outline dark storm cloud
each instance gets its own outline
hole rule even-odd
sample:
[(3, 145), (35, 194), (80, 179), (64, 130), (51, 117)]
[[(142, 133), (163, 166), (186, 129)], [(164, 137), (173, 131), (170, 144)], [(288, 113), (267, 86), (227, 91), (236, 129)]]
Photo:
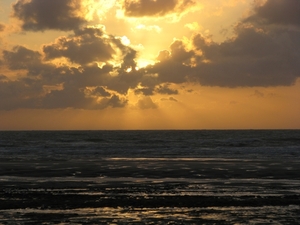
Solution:
[[(286, 10), (287, 4), (282, 1), (268, 1), (260, 8), (270, 6), (270, 14), (264, 14), (257, 8), (254, 15), (236, 25), (234, 31), (236, 35), (232, 38), (220, 43), (213, 42), (199, 34), (194, 35), (191, 39), (193, 46), (192, 48), (182, 41), (176, 40), (170, 47), (170, 51), (165, 50), (160, 52), (157, 58), (160, 61), (154, 65), (149, 67), (148, 71), (154, 74), (158, 74), (157, 79), (161, 82), (168, 83), (198, 82), (202, 85), (210, 86), (233, 87), (240, 87), (293, 85), (298, 77), (300, 77), (300, 31), (283, 25), (288, 23), (295, 25), (298, 20), (294, 18), (300, 15), (300, 9), (295, 1), (290, 2), (295, 7), (292, 11), (292, 15), (288, 15)], [(269, 18), (268, 22), (272, 21), (282, 25), (278, 26), (257, 23), (253, 18), (259, 18), (263, 15)], [(278, 13), (279, 8), (278, 3), (282, 3), (283, 13)], [(275, 21), (273, 14), (283, 16), (277, 16)], [(275, 4), (278, 7), (272, 8)]]
[(111, 47), (112, 42), (109, 38), (103, 37), (103, 33), (100, 29), (94, 28), (85, 28), (80, 30), (76, 30), (74, 35), (70, 37), (61, 37), (57, 39), (55, 43), (48, 45), (44, 45), (43, 50), (47, 60), (63, 57), (67, 58), (72, 62), (80, 64), (84, 64), (96, 61), (100, 62), (104, 62), (112, 58), (112, 56), (115, 52), (112, 46)]
[[(5, 73), (1, 75), (0, 84), (0, 109), (4, 110), (8, 110), (20, 108), (64, 108), (103, 109), (107, 107), (125, 107), (127, 104), (126, 93), (130, 87), (135, 87), (139, 81), (140, 73), (134, 69), (130, 72), (125, 72), (129, 68), (136, 67), (135, 63), (136, 51), (127, 46), (123, 45), (118, 37), (110, 36), (102, 37), (103, 30), (95, 28), (87, 28), (80, 30), (76, 30), (73, 36), (68, 38), (66, 42), (58, 41), (58, 43), (44, 46), (44, 54), (21, 46), (16, 46), (10, 50), (4, 50), (2, 53), (2, 66), (22, 75), (16, 80), (6, 79)], [(113, 56), (107, 54), (106, 48), (111, 52), (118, 51), (119, 60), (123, 60), (121, 66), (114, 66), (108, 63), (100, 68), (95, 61), (101, 61), (105, 62)], [(79, 67), (68, 66), (63, 64), (57, 65), (53, 64), (50, 59), (60, 58), (62, 56), (67, 57), (70, 61), (80, 63)], [(75, 48), (72, 54), (66, 50)], [(57, 55), (53, 54), (54, 51), (60, 52)], [(86, 48), (90, 51), (90, 55), (86, 52)]]
[(170, 54), (169, 58), (156, 63), (156, 64), (147, 68), (147, 72), (152, 74), (156, 74), (158, 76), (153, 79), (156, 83), (157, 85), (165, 83), (171, 83), (180, 84), (188, 81), (188, 77), (191, 76), (192, 71), (190, 67), (186, 65), (183, 64), (185, 60), (181, 61), (176, 60), (176, 55)]
[[(97, 77), (109, 88), (122, 94), (126, 94), (129, 88), (135, 88), (140, 81), (143, 74), (139, 71), (136, 71), (136, 62), (137, 52), (133, 49), (122, 44), (120, 38), (109, 35), (104, 35), (104, 31), (98, 28), (83, 28), (85, 29), (76, 30), (72, 36), (59, 38), (55, 43), (42, 47), (46, 57), (46, 60), (50, 60), (62, 57), (66, 58), (70, 61), (81, 65), (87, 78), (94, 74), (98, 74), (100, 69), (97, 64), (91, 66), (87, 64), (103, 62), (107, 64), (103, 68), (110, 71), (105, 74), (112, 72), (119, 75), (118, 76), (102, 75)], [(113, 68), (107, 61), (117, 57), (122, 57), (117, 60), (122, 60), (121, 66)], [(129, 68), (132, 71), (127, 72)], [(95, 84), (97, 85), (100, 83), (96, 82)], [(84, 79), (82, 82), (85, 83)]]
[(14, 70), (27, 69), (31, 68), (32, 69), (39, 67), (41, 64), (41, 57), (42, 57), (40, 53), (36, 51), (33, 51), (24, 47), (20, 46), (16, 46), (11, 50), (13, 51), (8, 51), (4, 50), (3, 53), (3, 57), (9, 67), (9, 69)]
[(3, 56), (3, 65), (7, 66), (10, 70), (14, 70), (16, 71), (21, 70), (26, 71), (27, 78), (34, 79), (40, 79), (41, 81), (51, 85), (57, 83), (66, 81), (69, 74), (75, 72), (70, 70), (71, 69), (63, 66), (58, 68), (55, 65), (43, 62), (43, 58), (41, 52), (31, 50), (22, 46), (14, 46), (11, 51), (5, 50), (2, 52)]
[(170, 47), (170, 51), (164, 50), (160, 52), (157, 58), (160, 61), (153, 66), (148, 67), (147, 71), (153, 74), (158, 74), (158, 78), (156, 79), (158, 83), (156, 84), (167, 83), (177, 83), (177, 84), (186, 82), (192, 71), (191, 67), (187, 65), (195, 53), (191, 50), (186, 50), (185, 44), (179, 40), (174, 41)]
[(49, 29), (62, 30), (71, 30), (76, 29), (86, 22), (84, 17), (81, 12), (83, 8), (81, 4), (82, 0), (29, 0), (31, 1), (23, 0), (18, 0), (13, 6), (13, 16), (17, 18), (22, 21), (22, 29), (30, 31), (40, 31)]
[(136, 1), (128, 0), (124, 0), (123, 7), (125, 11), (125, 15), (128, 16), (134, 17), (153, 16), (163, 16), (170, 13), (180, 13), (184, 11), (191, 6), (195, 4), (195, 1), (189, 0), (140, 0)]
[(254, 15), (246, 19), (246, 21), (254, 22), (258, 22), (270, 24), (276, 24), (289, 25), (287, 24), (296, 25), (300, 26), (300, 1), (298, 0), (268, 0), (265, 4), (261, 5), (257, 5), (254, 10)]
[[(74, 62), (81, 65), (81, 74), (78, 79), (82, 85), (89, 86), (99, 86), (103, 85), (110, 89), (118, 92), (123, 95), (126, 94), (129, 88), (135, 88), (140, 81), (142, 76), (141, 72), (136, 70), (136, 64), (135, 60), (137, 56), (137, 52), (133, 49), (122, 44), (120, 38), (109, 35), (105, 35), (103, 30), (96, 28), (83, 28), (85, 29), (76, 30), (72, 36), (59, 38), (54, 44), (46, 45), (42, 48), (45, 54), (45, 59), (48, 60), (56, 59), (62, 57), (69, 59), (69, 61)], [(107, 62), (107, 61), (116, 57), (122, 61), (120, 67), (114, 67)], [(100, 69), (96, 63), (100, 62), (106, 63), (107, 64)], [(110, 75), (109, 73), (117, 74), (117, 76)], [(131, 71), (127, 72), (129, 68)]]
[(93, 109), (103, 109), (107, 107), (125, 107), (127, 103), (126, 96), (122, 97), (115, 94), (111, 94), (103, 88), (98, 86), (92, 91), (87, 91), (86, 85), (100, 85), (103, 81), (104, 77), (109, 75), (105, 74), (105, 69), (99, 69), (97, 74), (89, 74), (89, 68), (82, 68), (81, 70), (74, 68), (57, 68), (52, 70), (42, 71), (35, 77), (26, 76), (14, 81), (8, 80), (3, 74), (0, 78), (0, 110), (10, 110), (20, 108), (41, 108), (45, 109), (64, 108)]
[[(122, 107), (126, 106), (127, 102), (126, 97), (122, 98), (114, 94), (112, 95), (101, 86), (100, 85), (108, 83), (104, 80), (109, 77), (108, 71), (110, 72), (111, 67), (106, 67), (100, 68), (95, 66), (91, 66), (79, 68), (80, 69), (73, 68), (66, 73), (61, 75), (62, 80), (66, 80), (63, 83), (63, 88), (60, 90), (54, 90), (49, 93), (43, 97), (42, 101), (43, 103), (42, 108), (64, 108), (71, 107), (69, 108), (92, 109), (103, 109), (107, 107)], [(87, 89), (87, 87), (94, 87), (94, 90)]]
[(296, 32), (281, 31), (265, 32), (258, 30), (253, 27), (249, 27), (239, 26), (236, 31), (237, 37), (229, 41), (224, 42), (220, 44), (216, 43), (212, 43), (206, 44), (200, 35), (195, 36), (193, 40), (195, 47), (203, 52), (203, 58), (210, 61), (206, 63), (200, 62), (194, 70), (195, 72), (193, 77), (203, 85), (235, 87), (240, 86), (265, 86), (292, 85), (300, 74), (300, 65), (299, 67), (300, 58), (298, 53), (300, 49), (300, 45), (298, 41), (300, 37), (300, 33)]
[(35, 96), (38, 96), (41, 92), (42, 94), (42, 86), (38, 84), (38, 83), (31, 79), (23, 79), (25, 78), (16, 81), (4, 80), (0, 80), (0, 110), (10, 110), (20, 108), (37, 108), (37, 107), (39, 103), (36, 98)]
[(72, 87), (66, 87), (62, 90), (56, 90), (45, 96), (43, 100), (43, 108), (51, 109), (58, 108), (66, 108), (71, 107), (69, 108), (88, 109), (103, 109), (109, 107), (117, 108), (118, 107), (124, 107), (127, 103), (127, 99), (121, 98), (117, 95), (113, 95), (109, 97), (105, 97), (99, 100), (85, 96), (85, 94), (82, 90)]
[[(223, 42), (218, 43), (199, 34), (194, 34), (189, 41), (185, 40), (175, 40), (168, 49), (160, 52), (154, 65), (150, 65), (145, 68), (136, 69), (137, 65), (138, 52), (129, 46), (123, 44), (120, 37), (106, 34), (105, 30), (97, 27), (77, 28), (81, 23), (74, 22), (72, 26), (66, 26), (68, 21), (75, 21), (74, 16), (71, 12), (76, 5), (68, 5), (71, 1), (50, 1), (46, 4), (55, 4), (62, 7), (72, 8), (62, 16), (60, 10), (51, 13), (56, 15), (51, 23), (39, 18), (39, 14), (34, 14), (35, 10), (46, 10), (38, 3), (46, 0), (19, 1), (14, 6), (15, 12), (21, 15), (33, 12), (24, 19), (24, 29), (40, 30), (49, 29), (74, 29), (73, 34), (67, 37), (59, 37), (55, 42), (43, 46), (42, 51), (35, 51), (22, 46), (16, 46), (11, 49), (2, 51), (2, 56), (0, 60), (1, 71), (0, 80), (0, 110), (8, 110), (20, 108), (66, 108), (91, 109), (103, 109), (107, 107), (125, 107), (128, 103), (127, 96), (129, 88), (133, 90), (135, 94), (142, 95), (137, 103), (137, 107), (144, 109), (158, 108), (149, 96), (157, 94), (173, 95), (178, 94), (178, 90), (172, 89), (173, 85), (188, 82), (199, 83), (206, 86), (241, 87), (292, 85), (300, 75), (300, 31), (291, 25), (297, 25), (297, 16), (300, 12), (297, 2), (291, 0), (293, 8), (289, 16), (286, 10), (287, 4), (280, 0), (268, 1), (263, 6), (256, 6), (253, 15), (241, 21), (235, 26), (234, 37)], [(188, 1), (156, 1), (135, 1), (135, 4), (151, 4), (156, 7), (157, 2), (163, 6), (174, 2), (176, 8)], [(62, 57), (78, 65), (56, 64)], [(19, 76), (13, 80), (4, 71)], [(157, 10), (153, 14), (167, 13), (168, 10)], [(120, 64), (113, 64), (112, 61), (118, 61)], [(169, 98), (169, 102), (177, 99)], [(72, 1), (79, 4), (80, 1)]]

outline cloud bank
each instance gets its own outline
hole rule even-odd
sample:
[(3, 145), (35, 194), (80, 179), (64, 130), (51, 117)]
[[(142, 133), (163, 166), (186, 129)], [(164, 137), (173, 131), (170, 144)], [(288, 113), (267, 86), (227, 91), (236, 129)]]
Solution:
[[(298, 0), (271, 0), (255, 4), (251, 15), (238, 21), (234, 28), (234, 36), (220, 43), (214, 42), (213, 37), (204, 36), (199, 33), (195, 33), (188, 39), (177, 39), (166, 49), (159, 52), (155, 63), (144, 68), (137, 69), (137, 61), (139, 52), (129, 45), (124, 44), (121, 37), (107, 33), (103, 26), (84, 26), (87, 21), (84, 15), (83, 0), (18, 0), (13, 6), (13, 16), (21, 21), (21, 28), (25, 31), (63, 30), (72, 31), (71, 35), (58, 37), (55, 41), (43, 45), (40, 50), (34, 50), (21, 46), (3, 50), (0, 65), (3, 71), (0, 75), (0, 110), (10, 110), (20, 108), (42, 108), (46, 109), (61, 108), (94, 109), (103, 109), (109, 107), (125, 107), (128, 103), (128, 93), (131, 89), (135, 95), (144, 95), (137, 103), (138, 108), (146, 109), (158, 107), (149, 97), (156, 94), (165, 95), (176, 95), (180, 92), (171, 85), (182, 84), (187, 82), (198, 83), (204, 86), (234, 87), (259, 87), (292, 85), (300, 75), (300, 8)], [(178, 0), (149, 0), (129, 1), (125, 0), (123, 6), (127, 16), (133, 17), (154, 16), (163, 16), (173, 12), (182, 12), (194, 4), (194, 1)], [(4, 29), (5, 25), (0, 25), (0, 31)], [(17, 75), (12, 78), (11, 73)], [(175, 100), (171, 97), (166, 99)]]
[(257, 22), (269, 24), (295, 25), (298, 26), (300, 25), (300, 16), (299, 12), (300, 8), (300, 2), (297, 0), (290, 0), (286, 1), (282, 0), (268, 0), (262, 6), (261, 1), (257, 2), (254, 9), (254, 14), (245, 20), (248, 21), (253, 22)]

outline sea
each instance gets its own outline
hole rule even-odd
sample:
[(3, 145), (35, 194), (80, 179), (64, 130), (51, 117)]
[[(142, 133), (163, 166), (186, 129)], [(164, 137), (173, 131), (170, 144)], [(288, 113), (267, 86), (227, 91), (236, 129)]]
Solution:
[(0, 131), (0, 224), (170, 224), (300, 224), (300, 130), (120, 130), (97, 131)]

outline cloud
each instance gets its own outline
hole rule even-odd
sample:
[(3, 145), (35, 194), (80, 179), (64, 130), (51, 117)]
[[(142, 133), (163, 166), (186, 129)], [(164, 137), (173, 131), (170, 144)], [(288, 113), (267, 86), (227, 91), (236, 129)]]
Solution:
[(22, 29), (29, 31), (41, 31), (49, 29), (60, 30), (69, 30), (78, 29), (82, 25), (86, 23), (87, 21), (84, 16), (85, 15), (84, 8), (82, 4), (82, 0), (28, 0), (19, 0), (13, 4), (13, 13), (12, 15), (22, 21)]
[(192, 23), (188, 23), (183, 26), (193, 31), (196, 31), (201, 29), (204, 28), (197, 23), (198, 22), (194, 22)]
[(104, 37), (102, 29), (92, 28), (84, 28), (76, 31), (75, 30), (75, 34), (69, 37), (61, 37), (57, 39), (54, 43), (48, 45), (44, 45), (43, 50), (45, 54), (47, 60), (64, 57), (70, 60), (71, 62), (81, 64), (85, 64), (97, 61), (98, 62), (104, 62), (110, 60), (115, 52), (112, 45), (112, 38)]
[(0, 23), (0, 32), (3, 32), (5, 30), (6, 26), (4, 24)]
[(154, 89), (149, 87), (142, 87), (135, 89), (134, 93), (137, 94), (142, 94), (146, 96), (153, 95), (154, 93)]
[(259, 98), (263, 98), (265, 96), (263, 92), (257, 90), (256, 89), (254, 93), (255, 94), (251, 95)]
[[(255, 22), (249, 23), (250, 19), (241, 21), (234, 27), (234, 36), (220, 43), (214, 42), (212, 37), (205, 37), (200, 34), (193, 35), (190, 40), (175, 40), (171, 45), (169, 50), (164, 50), (160, 52), (157, 58), (158, 62), (154, 65), (149, 66), (148, 73), (157, 74), (157, 79), (162, 83), (174, 83), (197, 82), (204, 86), (237, 87), (272, 86), (293, 85), (300, 76), (300, 31), (296, 29), (291, 29), (287, 26), (281, 26), (275, 27), (264, 24), (262, 26)], [(296, 22), (296, 20), (283, 18), (281, 23), (277, 17), (277, 24), (289, 23)], [(252, 18), (260, 16), (257, 12)], [(300, 16), (300, 7), (297, 8)], [(267, 1), (266, 5), (272, 4)]]
[(158, 26), (157, 25), (153, 25), (147, 26), (143, 24), (140, 24), (136, 26), (133, 30), (139, 30), (152, 31), (150, 32), (154, 31), (158, 33), (161, 33), (162, 29)]
[(100, 98), (102, 99), (86, 97), (83, 91), (79, 89), (70, 87), (67, 87), (62, 90), (53, 91), (49, 94), (43, 99), (43, 108), (51, 109), (58, 108), (67, 108), (90, 109), (103, 109), (109, 107), (117, 108), (120, 107), (125, 107), (127, 103), (127, 99), (121, 98), (117, 95), (113, 95), (109, 97)]
[[(90, 109), (103, 109), (107, 107), (125, 107), (128, 103), (128, 91), (133, 90), (136, 95), (142, 95), (136, 105), (141, 109), (158, 108), (150, 96), (157, 94), (170, 95), (178, 94), (178, 90), (174, 89), (174, 84), (199, 83), (204, 86), (237, 87), (251, 87), (292, 85), (300, 75), (300, 30), (294, 28), (297, 24), (296, 13), (287, 14), (285, 8), (290, 6), (280, 0), (268, 1), (264, 4), (256, 5), (251, 16), (238, 22), (234, 28), (234, 36), (222, 42), (214, 42), (213, 38), (197, 33), (188, 38), (174, 40), (168, 48), (159, 52), (156, 62), (144, 68), (136, 69), (139, 52), (131, 47), (128, 40), (123, 37), (107, 34), (104, 27), (79, 27), (86, 21), (81, 15), (81, 1), (61, 0), (48, 1), (43, 5), (44, 0), (35, 0), (27, 1), (19, 0), (14, 5), (14, 15), (23, 21), (23, 29), (28, 30), (44, 30), (49, 29), (74, 30), (69, 36), (61, 36), (52, 43), (44, 44), (40, 51), (30, 49), (23, 46), (17, 46), (2, 51), (0, 83), (0, 110), (7, 110), (21, 108), (67, 108)], [(189, 1), (125, 1), (128, 12), (136, 16), (162, 16), (180, 9)], [(45, 18), (40, 18), (40, 14), (44, 7), (52, 4), (57, 11), (51, 10), (45, 13)], [(173, 101), (177, 100), (171, 97), (166, 99)], [(48, 21), (52, 15), (54, 21)], [(65, 10), (63, 15), (60, 6)], [(147, 9), (148, 4), (153, 9)], [(294, 4), (295, 10), (300, 10)]]
[(103, 109), (109, 107), (109, 106), (115, 108), (121, 108), (126, 106), (128, 102), (129, 101), (125, 98), (120, 98), (120, 97), (116, 95), (112, 95), (112, 97), (108, 98), (106, 98), (102, 99), (100, 103), (100, 107), (97, 108), (99, 109)]
[(287, 42), (280, 40), (285, 37), (283, 32), (266, 32), (259, 30), (254, 27), (248, 27), (242, 25), (236, 28), (236, 37), (220, 44), (216, 43), (205, 43), (204, 38), (199, 35), (195, 36), (193, 40), (195, 47), (203, 53), (202, 57), (207, 63), (198, 62), (196, 69), (198, 73), (194, 77), (199, 80), (202, 85), (212, 85), (233, 87), (242, 86), (266, 86), (289, 85), (293, 84), (299, 75), (300, 68), (298, 63), (300, 59), (298, 52), (300, 49), (300, 45), (297, 39), (300, 38), (300, 33), (296, 32), (288, 32)]
[(97, 86), (96, 88), (92, 90), (90, 94), (93, 95), (104, 97), (110, 97), (111, 95), (112, 94), (107, 91), (101, 86)]
[(163, 94), (167, 95), (178, 94), (178, 90), (176, 90), (169, 88), (170, 84), (169, 83), (161, 84), (155, 86), (155, 84), (160, 83), (157, 80), (151, 83), (150, 83), (144, 87), (139, 87), (134, 90), (135, 94), (142, 94), (146, 96), (154, 95), (156, 93)]
[(147, 96), (145, 97), (144, 97), (138, 100), (137, 105), (140, 109), (154, 109), (158, 107), (152, 100), (151, 97)]
[(9, 68), (9, 69), (13, 70), (30, 69), (34, 70), (39, 68), (41, 65), (41, 59), (42, 55), (39, 52), (31, 50), (21, 46), (16, 46), (10, 51), (4, 50), (3, 53), (3, 57)]
[[(90, 27), (91, 28), (85, 28), (75, 31), (73, 36), (67, 37), (61, 37), (56, 40), (56, 42), (48, 45), (44, 45), (43, 50), (45, 54), (45, 60), (51, 60), (63, 57), (67, 58), (71, 62), (79, 64), (81, 66), (81, 70), (80, 74), (84, 74), (84, 76), (79, 76), (82, 84), (89, 86), (104, 86), (111, 90), (117, 91), (121, 94), (126, 94), (129, 88), (135, 88), (141, 80), (142, 75), (142, 71), (136, 71), (136, 62), (137, 52), (129, 46), (123, 44), (122, 38), (111, 35), (107, 35), (102, 29)], [(111, 62), (119, 62), (121, 65), (112, 65)], [(97, 66), (104, 62), (104, 66), (100, 68)], [(90, 78), (92, 82), (86, 82)]]
[[(3, 75), (1, 76), (0, 83), (0, 110), (9, 110), (21, 108), (53, 109), (58, 108), (98, 109), (103, 109), (107, 107), (125, 107), (128, 101), (125, 96), (123, 97), (117, 94), (111, 94), (102, 87), (96, 86), (91, 92), (86, 85), (97, 84), (94, 82), (101, 82), (91, 75), (91, 77), (85, 76), (88, 70), (80, 71), (73, 68), (65, 71), (61, 68), (52, 71), (47, 69), (47, 72), (40, 72), (39, 77), (32, 77), (26, 76), (14, 81), (8, 79)], [(57, 82), (63, 82), (60, 87)], [(46, 88), (52, 85), (53, 89)], [(101, 76), (101, 73), (97, 74)]]
[(168, 97), (170, 98), (162, 98), (161, 101), (171, 101), (178, 102), (178, 100), (173, 97)]
[(123, 8), (126, 16), (133, 17), (155, 16), (164, 16), (171, 13), (181, 13), (185, 11), (192, 6), (193, 6), (197, 3), (193, 0), (140, 0), (134, 1), (128, 0), (124, 0), (123, 4)]
[(7, 78), (5, 75), (1, 74), (0, 75), (0, 80), (6, 80)]
[(190, 75), (191, 69), (186, 63), (188, 63), (194, 55), (194, 52), (191, 50), (187, 50), (185, 44), (179, 40), (175, 40), (170, 47), (170, 51), (164, 50), (160, 52), (157, 58), (159, 61), (155, 65), (151, 65), (146, 69), (149, 73), (158, 75), (156, 79), (161, 83), (182, 83), (187, 82)]
[(174, 90), (168, 87), (171, 85), (167, 83), (167, 84), (158, 85), (155, 90), (157, 93), (170, 95), (174, 94), (178, 94), (178, 90)]
[[(140, 80), (141, 74), (135, 70), (136, 65), (135, 61), (136, 55), (136, 51), (127, 46), (123, 45), (119, 37), (108, 35), (103, 35), (104, 31), (98, 28), (86, 28), (74, 31), (74, 35), (67, 38), (61, 36), (55, 44), (45, 45), (42, 52), (32, 50), (22, 46), (16, 46), (9, 50), (2, 51), (3, 59), (1, 63), (3, 68), (8, 68), (12, 73), (19, 74), (14, 81), (6, 78), (5, 74), (1, 74), (0, 85), (0, 109), (4, 110), (8, 110), (20, 108), (67, 108), (102, 109), (108, 107), (125, 107), (128, 101), (126, 95), (129, 88), (135, 88)], [(78, 63), (80, 65), (75, 67), (67, 64), (55, 64), (51, 61), (61, 57), (67, 58), (72, 62)], [(121, 65), (113, 65), (108, 62), (113, 56), (115, 60), (120, 60)], [(105, 62), (100, 68), (97, 63), (100, 61)], [(132, 68), (132, 71), (126, 72), (128, 68)]]
[[(299, 26), (300, 24), (300, 1), (298, 0), (268, 0), (263, 4), (256, 4), (255, 8), (254, 9), (254, 14), (245, 20), (245, 21), (252, 22), (257, 22), (271, 24), (291, 25), (295, 25)], [(260, 1), (257, 2), (260, 3)]]
[(0, 83), (0, 110), (10, 110), (20, 108), (35, 108), (36, 106), (34, 102), (36, 98), (35, 96), (37, 96), (41, 93), (42, 89), (43, 88), (31, 79), (22, 79), (15, 81), (9, 81), (5, 79), (3, 81), (1, 78)]

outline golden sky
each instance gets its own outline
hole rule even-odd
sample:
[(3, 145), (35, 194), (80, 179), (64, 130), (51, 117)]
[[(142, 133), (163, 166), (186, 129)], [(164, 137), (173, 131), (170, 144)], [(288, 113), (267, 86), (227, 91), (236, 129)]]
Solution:
[(65, 129), (300, 129), (300, 0), (120, 0), (6, 0), (0, 2), (0, 130)]

